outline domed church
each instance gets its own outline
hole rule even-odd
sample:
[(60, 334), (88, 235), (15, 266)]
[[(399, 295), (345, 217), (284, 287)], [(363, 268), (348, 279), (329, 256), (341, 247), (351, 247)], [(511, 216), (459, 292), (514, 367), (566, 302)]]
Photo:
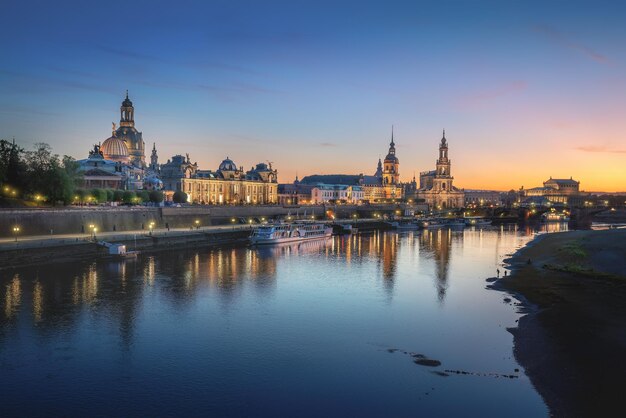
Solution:
[[(126, 96), (120, 108), (120, 123), (118, 128), (114, 123), (113, 128), (112, 136), (102, 143), (102, 151), (106, 159), (117, 161), (121, 159), (123, 163), (130, 163), (137, 167), (146, 168), (145, 153), (145, 143), (142, 136), (142, 132), (140, 132), (136, 129), (134, 119), (134, 107), (132, 102), (128, 96), (128, 91), (126, 91)], [(126, 153), (121, 145), (122, 142), (126, 148)]]

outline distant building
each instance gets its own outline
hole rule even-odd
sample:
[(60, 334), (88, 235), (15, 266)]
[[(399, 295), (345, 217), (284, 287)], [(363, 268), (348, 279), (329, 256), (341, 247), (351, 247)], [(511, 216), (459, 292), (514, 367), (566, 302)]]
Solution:
[(446, 139), (444, 130), (439, 149), (439, 157), (436, 163), (436, 170), (421, 173), (420, 178), (420, 188), (416, 193), (416, 199), (422, 199), (428, 204), (430, 208), (435, 210), (451, 208), (460, 208), (464, 206), (464, 191), (453, 186), (453, 178), (451, 175), (451, 161), (448, 157), (448, 144)]
[(497, 191), (489, 190), (472, 190), (464, 189), (464, 197), (465, 207), (480, 207), (501, 206), (501, 192)]
[(248, 171), (244, 171), (243, 167), (239, 167), (228, 157), (221, 163), (216, 171), (208, 170), (199, 170), (197, 163), (191, 163), (188, 156), (177, 155), (160, 167), (160, 175), (166, 190), (166, 199), (171, 200), (176, 190), (186, 192), (189, 203), (208, 204), (273, 204), (278, 202), (277, 181), (277, 170), (264, 163), (259, 163)]
[(278, 189), (278, 203), (282, 205), (295, 205), (312, 204), (312, 195), (311, 197), (312, 190), (315, 185), (311, 184), (304, 184), (299, 181), (297, 177), (293, 183), (282, 184), (278, 184), (277, 191)]
[(363, 187), (356, 185), (338, 185), (318, 184), (311, 189), (311, 203), (316, 204), (323, 204), (331, 202), (341, 202), (353, 204), (357, 204), (362, 202), (364, 196)]
[(580, 182), (575, 180), (571, 177), (568, 179), (553, 179), (551, 176), (547, 181), (543, 182), (543, 187), (538, 187), (527, 189), (520, 189), (521, 201), (521, 206), (528, 206), (533, 204), (536, 206), (543, 206), (555, 204), (559, 204), (573, 206), (581, 205), (584, 200), (589, 194), (580, 191)]

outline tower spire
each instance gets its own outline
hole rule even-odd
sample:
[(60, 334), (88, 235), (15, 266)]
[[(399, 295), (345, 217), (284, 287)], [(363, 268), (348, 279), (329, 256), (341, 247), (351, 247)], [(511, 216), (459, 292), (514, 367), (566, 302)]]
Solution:
[(391, 143), (393, 146), (394, 142), (394, 126), (392, 123), (391, 139)]
[(128, 96), (128, 89), (126, 89), (126, 99), (130, 98)]

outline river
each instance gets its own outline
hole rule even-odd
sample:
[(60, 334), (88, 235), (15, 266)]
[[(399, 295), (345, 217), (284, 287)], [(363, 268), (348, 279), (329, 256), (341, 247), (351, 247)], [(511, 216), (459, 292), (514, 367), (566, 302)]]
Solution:
[[(379, 232), (269, 248), (231, 248), (183, 250), (146, 254), (136, 260), (120, 262), (105, 261), (32, 267), (0, 273), (0, 416), (373, 416), (382, 417), (439, 416), (522, 417), (547, 416), (547, 408), (512, 355), (512, 336), (507, 330), (520, 317), (514, 300), (505, 303), (506, 294), (486, 289), (485, 279), (503, 271), (502, 260), (531, 239), (534, 231), (506, 225), (501, 227), (446, 229), (405, 233)], [(411, 354), (442, 362), (438, 367), (415, 364)]]

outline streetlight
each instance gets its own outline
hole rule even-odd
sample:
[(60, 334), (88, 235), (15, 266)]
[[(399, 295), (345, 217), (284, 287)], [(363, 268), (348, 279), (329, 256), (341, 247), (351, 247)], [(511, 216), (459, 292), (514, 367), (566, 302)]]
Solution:
[(14, 226), (13, 228), (13, 232), (15, 236), (15, 242), (19, 241), (18, 240), (18, 234), (20, 230), (20, 227), (18, 226)]
[(235, 224), (236, 220), (235, 218), (231, 218), (231, 222), (233, 226), (233, 231), (235, 228)]
[(155, 225), (155, 223), (154, 222), (150, 222), (149, 225), (150, 234), (152, 237), (152, 231)]
[(195, 221), (196, 229), (199, 229), (199, 226), (200, 222), (197, 218)]

